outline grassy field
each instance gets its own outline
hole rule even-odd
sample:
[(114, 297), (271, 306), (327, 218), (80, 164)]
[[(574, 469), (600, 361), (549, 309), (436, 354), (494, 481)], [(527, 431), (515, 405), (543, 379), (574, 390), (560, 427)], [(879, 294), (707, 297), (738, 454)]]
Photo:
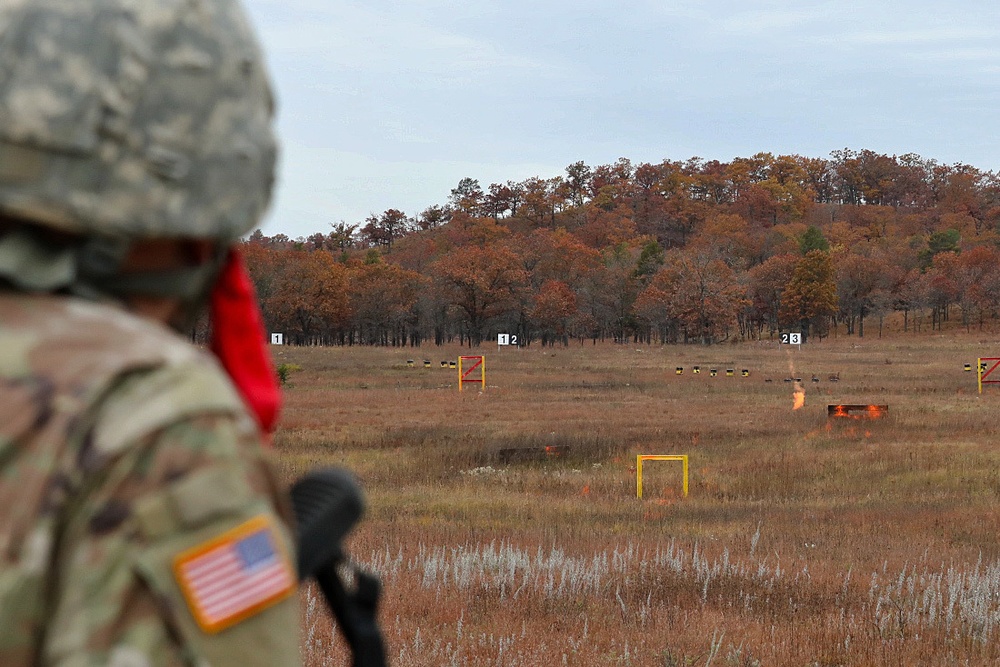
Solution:
[[(956, 332), (869, 338), (841, 337), (790, 348), (767, 342), (712, 347), (611, 345), (518, 349), (275, 348), (276, 361), (302, 367), (290, 375), (282, 428), (275, 442), (288, 480), (314, 465), (344, 465), (356, 472), (366, 489), (370, 510), (349, 543), (357, 560), (379, 573), (386, 588), (381, 618), (393, 666), (486, 665), (733, 665), (989, 665), (1000, 663), (1000, 428), (1000, 385), (977, 392), (976, 373), (962, 369), (979, 357), (1000, 356), (1000, 346), (988, 334)], [(306, 649), (309, 665), (344, 665), (343, 650), (311, 595), (306, 595)], [(457, 391), (457, 370), (439, 366), (461, 354), (485, 354), (487, 387)], [(679, 463), (645, 463), (643, 500), (636, 499), (636, 454), (687, 454), (690, 458), (690, 494), (682, 498)], [(827, 418), (830, 404), (889, 405), (881, 419)], [(793, 411), (794, 381), (801, 377), (805, 405)]]

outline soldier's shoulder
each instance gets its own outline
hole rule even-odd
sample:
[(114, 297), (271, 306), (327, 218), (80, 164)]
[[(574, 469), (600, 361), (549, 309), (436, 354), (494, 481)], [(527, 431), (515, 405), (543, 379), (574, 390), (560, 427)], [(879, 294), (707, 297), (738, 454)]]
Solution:
[(139, 370), (121, 378), (102, 400), (97, 420), (92, 434), (93, 444), (98, 452), (111, 454), (165, 427), (205, 416), (214, 416), (237, 422), (243, 431), (255, 431), (254, 426), (239, 395), (228, 378), (216, 364), (207, 359), (196, 363), (175, 363), (145, 370)]
[(13, 363), (16, 357), (35, 372), (61, 374), (85, 373), (92, 378), (104, 366), (110, 366), (113, 372), (137, 367), (191, 363), (204, 358), (204, 354), (170, 329), (148, 319), (139, 317), (113, 305), (92, 302), (78, 298), (28, 294), (0, 293), (0, 340), (8, 348), (7, 359)]
[(82, 411), (99, 404), (92, 436), (101, 450), (112, 452), (164, 426), (203, 414), (225, 414), (244, 422), (247, 418), (245, 407), (234, 387), (213, 357), (167, 328), (116, 307), (77, 299), (0, 294), (0, 379), (35, 392), (28, 399), (41, 392), (51, 404), (53, 396), (69, 397)]

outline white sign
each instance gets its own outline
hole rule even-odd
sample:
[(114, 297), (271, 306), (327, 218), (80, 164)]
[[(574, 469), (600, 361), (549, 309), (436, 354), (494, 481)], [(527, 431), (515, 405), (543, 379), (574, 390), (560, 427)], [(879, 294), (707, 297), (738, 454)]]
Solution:
[(801, 332), (782, 332), (780, 335), (780, 340), (781, 344), (797, 345), (801, 345), (802, 341), (802, 336)]
[(505, 346), (509, 345), (516, 346), (518, 345), (517, 339), (517, 335), (505, 334), (498, 334), (498, 346)]
[(272, 333), (270, 341), (272, 345), (283, 345), (283, 333)]

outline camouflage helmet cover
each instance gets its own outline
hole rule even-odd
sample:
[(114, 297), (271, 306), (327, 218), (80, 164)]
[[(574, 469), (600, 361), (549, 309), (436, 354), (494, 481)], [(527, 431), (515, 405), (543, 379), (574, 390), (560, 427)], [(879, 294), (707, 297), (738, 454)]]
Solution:
[(75, 234), (132, 238), (186, 237), (234, 240), (254, 227), (267, 206), (273, 181), (276, 147), (272, 131), (273, 101), (260, 49), (237, 0), (0, 0), (0, 210), (7, 215)]

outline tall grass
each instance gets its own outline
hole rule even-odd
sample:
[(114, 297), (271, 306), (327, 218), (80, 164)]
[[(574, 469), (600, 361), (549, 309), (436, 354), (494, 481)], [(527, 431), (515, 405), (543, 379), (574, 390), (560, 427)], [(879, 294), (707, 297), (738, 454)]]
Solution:
[[(995, 450), (1000, 389), (989, 387), (981, 396), (963, 365), (996, 353), (981, 338), (958, 333), (870, 340), (839, 338), (788, 350), (763, 342), (726, 348), (737, 376), (690, 374), (690, 366), (719, 362), (705, 349), (589, 346), (550, 350), (487, 350), (487, 390), (458, 392), (455, 370), (406, 366), (407, 351), (379, 349), (279, 349), (279, 362), (299, 364), (276, 445), (288, 479), (313, 465), (340, 464), (355, 469), (367, 490), (370, 511), (351, 539), (351, 553), (382, 576), (385, 590), (382, 619), (394, 665), (988, 665), (1000, 661), (1000, 454)], [(310, 665), (343, 664), (343, 651), (312, 591), (304, 595), (305, 652)], [(644, 500), (634, 498), (636, 453), (686, 453), (691, 461), (690, 496), (681, 498), (679, 465), (644, 465)], [(889, 404), (888, 418), (827, 420), (826, 405), (844, 403)], [(793, 412), (791, 377), (804, 379), (806, 406)], [(514, 448), (528, 453), (514, 460), (498, 454)], [(463, 353), (459, 348), (433, 354), (445, 359)]]

